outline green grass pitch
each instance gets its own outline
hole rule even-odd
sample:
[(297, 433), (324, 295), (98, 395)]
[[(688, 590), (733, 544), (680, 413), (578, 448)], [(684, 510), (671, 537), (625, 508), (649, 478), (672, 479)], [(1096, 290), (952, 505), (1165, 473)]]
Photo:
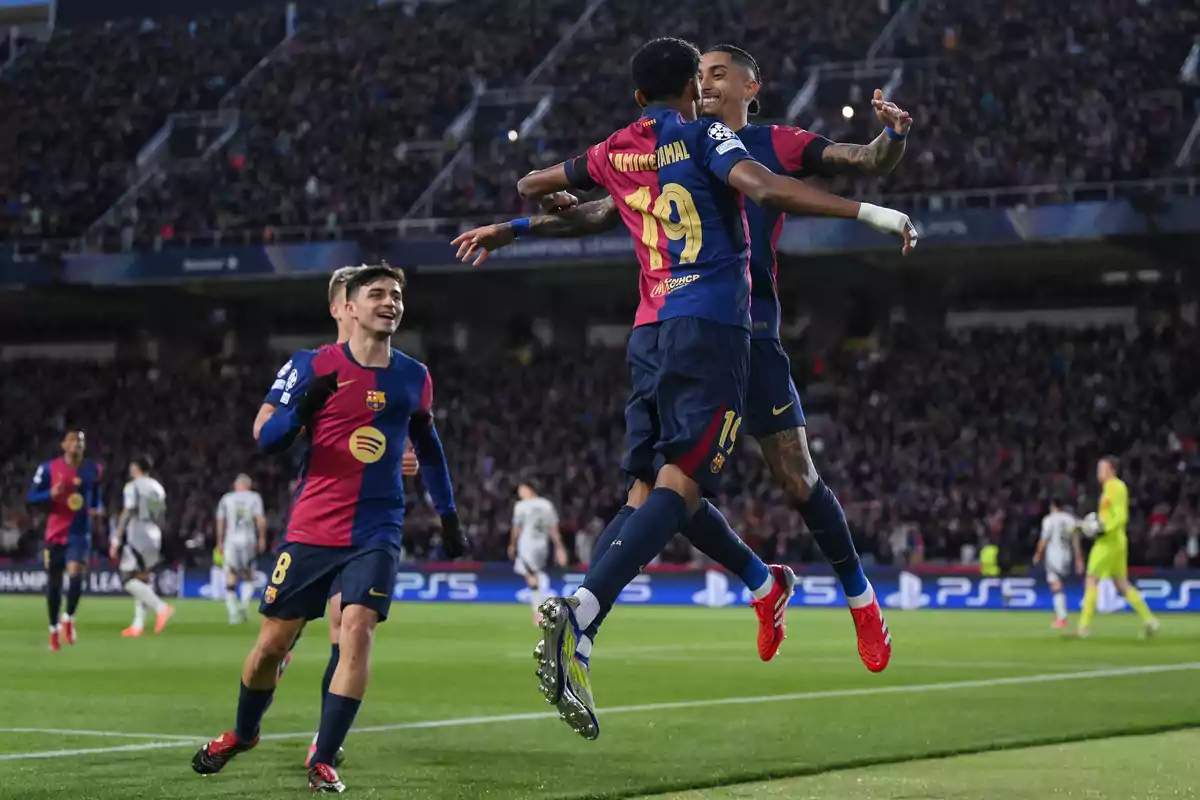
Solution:
[[(1088, 641), (1067, 640), (1048, 629), (1049, 616), (1026, 612), (890, 612), (888, 619), (896, 642), (892, 664), (883, 675), (870, 675), (859, 662), (848, 612), (791, 609), (789, 638), (775, 661), (763, 665), (755, 655), (753, 614), (747, 609), (617, 608), (593, 653), (593, 675), (603, 735), (592, 744), (574, 736), (537, 694), (530, 652), (538, 637), (525, 606), (397, 604), (377, 635), (372, 686), (346, 746), (350, 758), (341, 773), (351, 795), (366, 798), (631, 798), (663, 793), (681, 800), (721, 797), (855, 798), (1186, 797), (1199, 784), (1192, 756), (1200, 739), (1193, 731), (1019, 751), (1015, 748), (1138, 733), (1148, 734), (1200, 725), (1200, 617), (1166, 616), (1161, 637), (1141, 642), (1132, 615), (1100, 616)], [(307, 795), (302, 759), (317, 720), (320, 680), (328, 655), (326, 623), (312, 624), (265, 720), (263, 744), (210, 779), (193, 775), (188, 762), (197, 743), (232, 727), (241, 662), (253, 641), (255, 625), (230, 628), (222, 604), (188, 600), (163, 635), (123, 640), (132, 601), (86, 598), (79, 616), (80, 643), (55, 655), (45, 649), (44, 605), (39, 597), (0, 598), (0, 797), (14, 800), (293, 797)]]

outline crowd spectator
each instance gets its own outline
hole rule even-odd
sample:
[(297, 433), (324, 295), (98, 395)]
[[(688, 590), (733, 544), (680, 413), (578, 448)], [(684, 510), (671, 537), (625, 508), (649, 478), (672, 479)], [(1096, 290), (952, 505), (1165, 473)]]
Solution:
[[(1019, 562), (1030, 559), (1050, 495), (1065, 496), (1080, 516), (1096, 506), (1095, 459), (1108, 452), (1119, 454), (1132, 503), (1129, 531), (1132, 561), (1167, 566), (1200, 563), (1200, 371), (1195, 330), (1170, 328), (1130, 334), (1123, 328), (922, 334), (899, 326), (876, 348), (844, 351), (827, 361), (819, 378), (803, 375), (811, 447), (823, 476), (840, 497), (864, 560), (881, 564), (972, 561), (983, 543), (997, 541)], [(277, 364), (263, 360), (202, 361), (191, 366), (118, 363), (77, 366), (68, 375), (55, 363), (33, 361), (14, 364), (0, 392), (10, 424), (0, 430), (0, 546), (17, 530), (22, 553), (32, 556), (39, 537), (40, 515), (26, 511), (21, 498), (38, 462), (55, 454), (64, 424), (81, 424), (88, 430), (89, 452), (109, 464), (108, 509), (116, 512), (125, 466), (134, 454), (151, 453), (167, 492), (172, 557), (203, 560), (213, 545), (213, 509), (237, 472), (251, 473), (266, 501), (272, 536), (277, 537), (285, 521), (293, 464), (257, 454), (247, 428)], [(450, 460), (458, 506), (479, 559), (503, 560), (517, 483), (533, 476), (559, 510), (570, 553), (583, 561), (604, 524), (623, 502), (625, 484), (617, 466), (622, 450), (625, 367), (620, 349), (524, 349), (514, 352), (433, 350), (426, 358), (438, 380), (437, 422)], [(796, 563), (822, 560), (803, 522), (769, 477), (751, 444), (730, 463), (718, 503), (736, 530), (765, 558)], [(411, 494), (405, 548), (415, 559), (437, 555), (436, 515), (418, 484)], [(678, 539), (663, 557), (689, 563), (696, 555)]]

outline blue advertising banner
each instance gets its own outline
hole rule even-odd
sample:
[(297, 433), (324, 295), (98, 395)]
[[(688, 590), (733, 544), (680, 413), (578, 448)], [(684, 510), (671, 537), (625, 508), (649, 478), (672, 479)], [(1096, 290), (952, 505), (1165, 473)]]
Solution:
[(169, 248), (161, 251), (117, 254), (90, 253), (65, 255), (64, 279), (71, 283), (112, 284), (143, 281), (173, 281), (214, 278), (283, 276), (331, 272), (341, 266), (362, 262), (362, 250), (356, 241), (349, 240), (306, 244), (257, 245), (199, 248)]
[[(884, 607), (894, 609), (999, 609), (1052, 611), (1052, 596), (1042, 576), (1017, 576), (990, 578), (949, 572), (874, 570), (868, 574)], [(464, 569), (439, 569), (435, 566), (404, 566), (398, 574), (394, 597), (398, 601), (432, 602), (529, 603), (528, 590), (523, 579), (506, 564)], [(751, 594), (734, 578), (720, 570), (673, 572), (651, 572), (638, 575), (620, 596), (620, 602), (635, 605), (663, 605), (720, 607), (749, 604)], [(1153, 610), (1160, 613), (1200, 611), (1200, 572), (1165, 571), (1133, 580)], [(840, 607), (845, 603), (835, 575), (803, 572), (798, 577), (793, 606)], [(210, 573), (188, 572), (183, 582), (182, 597), (224, 600), (224, 572), (215, 568)], [(555, 594), (572, 594), (585, 578), (583, 572), (551, 572), (542, 591)], [(1108, 581), (1101, 585), (1099, 607), (1102, 612), (1124, 611), (1126, 604)], [(1077, 610), (1082, 604), (1083, 585), (1069, 582), (1066, 590), (1070, 607)], [(266, 572), (256, 574), (260, 589), (266, 584)]]

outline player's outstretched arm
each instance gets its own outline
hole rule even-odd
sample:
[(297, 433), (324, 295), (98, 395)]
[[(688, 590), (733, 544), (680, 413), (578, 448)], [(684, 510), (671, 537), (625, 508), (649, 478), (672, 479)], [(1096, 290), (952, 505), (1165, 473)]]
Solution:
[(544, 169), (532, 171), (518, 181), (517, 188), (518, 192), (523, 199), (530, 200), (536, 200), (560, 192), (567, 192), (572, 188), (572, 184), (568, 176), (565, 162)]
[(824, 148), (821, 158), (822, 172), (855, 171), (870, 175), (885, 175), (891, 172), (904, 155), (907, 136), (913, 123), (912, 117), (893, 103), (884, 100), (882, 90), (876, 89), (872, 101), (872, 105), (880, 122), (886, 127), (869, 145), (842, 143), (833, 143)]
[(573, 238), (599, 234), (619, 227), (621, 220), (614, 200), (610, 197), (589, 202), (555, 214), (545, 214), (513, 220), (502, 224), (485, 226), (464, 232), (450, 243), (458, 247), (457, 256), (462, 262), (477, 266), (485, 262), (492, 252), (510, 244), (522, 235), (528, 235), (539, 238)]
[(900, 212), (871, 204), (852, 201), (815, 188), (789, 177), (777, 175), (753, 159), (743, 159), (734, 165), (728, 175), (728, 184), (743, 193), (757, 204), (800, 215), (838, 217), (859, 220), (882, 232), (900, 236), (904, 240), (903, 255), (910, 253), (917, 241), (917, 233), (908, 216)]

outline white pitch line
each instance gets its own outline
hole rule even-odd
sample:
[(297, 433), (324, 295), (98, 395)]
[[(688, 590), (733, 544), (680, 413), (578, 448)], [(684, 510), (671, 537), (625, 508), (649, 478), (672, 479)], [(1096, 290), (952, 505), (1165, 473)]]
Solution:
[[(728, 706), (945, 691), (976, 688), (986, 688), (1077, 680), (1083, 680), (1200, 670), (1200, 662), (1179, 663), (1060, 673), (1052, 673), (929, 684), (911, 684), (744, 697), (735, 697), (620, 706), (598, 709), (603, 715)], [(357, 728), (354, 733), (380, 733), (406, 730), (472, 726), (476, 725), (557, 718), (557, 711), (504, 715), (463, 717)], [(113, 747), (25, 753), (0, 754), (0, 761), (64, 757), (192, 746), (203, 740), (168, 740)], [(263, 740), (307, 740), (312, 737), (312, 730), (301, 732), (263, 735)]]
[(110, 738), (127, 738), (157, 740), (174, 740), (192, 742), (203, 739), (202, 737), (156, 733), (133, 733), (106, 731), (20, 727), (13, 727), (11, 728), (0, 728), (0, 734), (13, 734), (17, 733), (26, 734), (75, 736), (94, 736)]

